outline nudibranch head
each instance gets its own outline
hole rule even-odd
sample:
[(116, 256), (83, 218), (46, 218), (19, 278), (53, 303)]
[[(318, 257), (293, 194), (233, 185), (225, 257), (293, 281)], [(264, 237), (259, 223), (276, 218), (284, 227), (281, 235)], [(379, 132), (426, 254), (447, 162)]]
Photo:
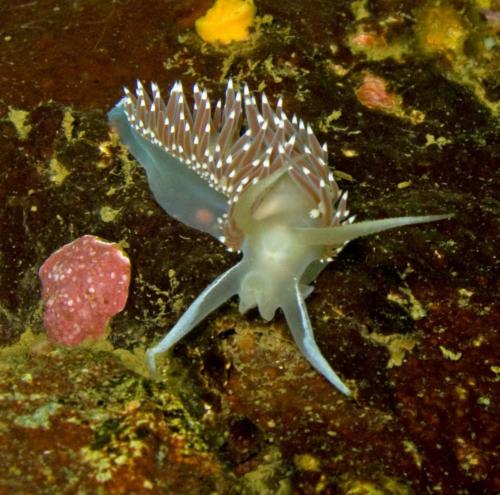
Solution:
[(284, 112), (281, 98), (272, 108), (264, 93), (259, 104), (246, 85), (239, 92), (229, 79), (223, 104), (219, 99), (213, 109), (206, 91), (194, 85), (192, 109), (187, 103), (181, 83), (175, 83), (165, 103), (156, 84), (151, 85), (151, 96), (138, 81), (135, 94), (125, 89), (125, 96), (109, 114), (110, 121), (132, 153), (145, 169), (150, 187), (157, 201), (170, 215), (190, 226), (211, 234), (225, 244), (228, 249), (244, 252), (242, 260), (206, 288), (161, 342), (148, 351), (150, 366), (154, 370), (154, 357), (171, 347), (211, 312), (235, 294), (239, 295), (241, 312), (257, 306), (263, 318), (271, 320), (277, 308), (282, 308), (297, 345), (310, 363), (345, 395), (350, 391), (332, 369), (316, 345), (304, 300), (312, 290), (310, 284), (336, 252), (354, 238), (400, 226), (443, 219), (448, 215), (401, 217), (355, 223), (346, 206), (347, 194), (340, 191), (328, 166), (327, 146), (319, 143), (311, 127), (295, 117), (290, 120)]

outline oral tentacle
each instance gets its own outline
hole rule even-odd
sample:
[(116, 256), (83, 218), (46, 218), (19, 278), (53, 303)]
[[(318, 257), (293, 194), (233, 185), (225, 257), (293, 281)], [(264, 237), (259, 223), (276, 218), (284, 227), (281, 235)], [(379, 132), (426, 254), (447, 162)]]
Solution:
[(316, 343), (310, 320), (301, 290), (297, 283), (295, 286), (288, 299), (282, 306), (285, 317), (293, 337), (296, 343), (303, 355), (314, 368), (319, 372), (338, 390), (346, 396), (351, 396), (351, 391), (334, 371), (326, 359), (325, 359)]
[(204, 319), (211, 313), (232, 297), (237, 294), (243, 268), (241, 262), (231, 268), (214, 280), (211, 284), (206, 287), (184, 313), (174, 326), (165, 336), (161, 341), (147, 351), (147, 357), (148, 365), (152, 375), (156, 375), (156, 365), (155, 360), (156, 356), (167, 351), (192, 330)]

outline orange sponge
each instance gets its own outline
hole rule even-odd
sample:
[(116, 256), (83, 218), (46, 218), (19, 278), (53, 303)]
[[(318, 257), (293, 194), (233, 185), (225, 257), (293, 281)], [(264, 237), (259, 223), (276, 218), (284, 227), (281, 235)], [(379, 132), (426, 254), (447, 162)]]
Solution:
[(206, 42), (213, 43), (217, 41), (223, 44), (228, 44), (234, 41), (246, 41), (249, 37), (249, 28), (253, 26), (256, 12), (256, 8), (252, 0), (216, 0), (213, 6), (208, 10), (204, 16), (196, 20), (195, 27), (197, 34)]

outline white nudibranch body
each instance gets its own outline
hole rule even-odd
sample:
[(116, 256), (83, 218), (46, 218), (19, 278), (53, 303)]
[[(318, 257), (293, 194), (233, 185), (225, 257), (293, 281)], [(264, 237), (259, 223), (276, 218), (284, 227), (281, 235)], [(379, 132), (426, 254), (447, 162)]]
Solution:
[[(284, 301), (291, 297), (290, 292), (294, 287), (294, 282), (300, 284), (302, 292), (307, 291), (307, 286), (299, 283), (309, 264), (321, 257), (321, 248), (307, 245), (300, 241), (294, 227), (310, 226), (314, 227), (317, 222), (308, 217), (307, 212), (310, 207), (296, 185), (289, 176), (284, 176), (264, 198), (245, 223), (247, 233), (241, 247), (246, 268), (238, 292), (240, 300), (240, 312), (244, 313), (249, 309), (257, 306), (262, 317), (266, 320), (271, 320), (278, 308), (283, 306)], [(290, 198), (298, 197), (296, 203), (290, 203)]]
[(327, 165), (328, 159), (326, 145), (320, 145), (310, 126), (295, 118), (288, 119), (279, 100), (274, 110), (263, 93), (259, 106), (247, 87), (237, 92), (229, 79), (224, 104), (218, 101), (213, 111), (206, 91), (193, 86), (193, 109), (187, 105), (181, 83), (175, 83), (166, 102), (162, 99), (157, 85), (153, 83), (151, 96), (138, 81), (135, 95), (125, 88), (125, 96), (109, 113), (110, 122), (130, 151), (145, 169), (150, 187), (158, 203), (172, 216), (190, 226), (214, 236), (229, 249), (244, 253), (241, 261), (216, 279), (203, 291), (160, 342), (147, 351), (148, 363), (154, 374), (155, 356), (168, 350), (208, 315), (234, 295), (239, 295), (241, 314), (256, 306), (264, 319), (271, 320), (277, 309), (281, 308), (297, 345), (309, 363), (346, 396), (350, 391), (323, 356), (316, 343), (304, 300), (314, 289), (310, 284), (338, 251), (351, 239), (397, 227), (439, 220), (451, 217), (444, 215), (398, 217), (356, 223), (346, 208), (347, 194), (340, 191)]

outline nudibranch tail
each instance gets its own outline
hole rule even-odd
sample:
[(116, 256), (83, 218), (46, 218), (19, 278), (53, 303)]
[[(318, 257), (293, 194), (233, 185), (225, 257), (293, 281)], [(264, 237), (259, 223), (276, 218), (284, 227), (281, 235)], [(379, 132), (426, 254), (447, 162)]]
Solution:
[(295, 228), (298, 235), (298, 240), (303, 243), (309, 245), (338, 246), (342, 246), (346, 243), (356, 238), (381, 232), (387, 230), (413, 224), (433, 222), (445, 219), (450, 219), (453, 215), (447, 214), (442, 215), (413, 216), (401, 217), (396, 217), (345, 224), (329, 228)]

